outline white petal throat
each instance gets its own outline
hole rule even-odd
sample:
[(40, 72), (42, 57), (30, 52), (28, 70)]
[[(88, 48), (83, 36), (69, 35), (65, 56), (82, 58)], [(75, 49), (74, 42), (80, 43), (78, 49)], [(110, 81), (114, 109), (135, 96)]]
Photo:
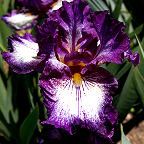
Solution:
[(81, 119), (83, 121), (88, 120), (92, 122), (98, 122), (99, 116), (99, 114), (103, 105), (105, 98), (104, 90), (102, 85), (98, 85), (98, 84), (86, 81), (82, 81), (82, 85), (79, 87), (75, 87), (75, 86), (72, 80), (64, 80), (59, 86), (59, 83), (56, 87), (56, 91), (55, 100), (56, 101), (54, 109), (49, 120), (51, 121), (56, 115), (57, 119), (57, 120), (54, 121), (61, 121), (62, 125), (66, 122), (74, 121), (75, 118)]

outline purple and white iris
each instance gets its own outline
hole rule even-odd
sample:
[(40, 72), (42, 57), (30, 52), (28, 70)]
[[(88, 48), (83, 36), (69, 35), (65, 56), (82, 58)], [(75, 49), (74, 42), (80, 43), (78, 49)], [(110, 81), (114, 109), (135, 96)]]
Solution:
[(48, 119), (42, 123), (51, 124), (58, 128), (63, 128), (73, 134), (76, 125), (80, 125), (81, 127), (90, 129), (104, 138), (110, 138), (113, 136), (114, 128), (113, 128), (117, 120), (117, 113), (115, 109), (112, 105), (112, 96), (117, 88), (118, 86), (117, 80), (105, 69), (99, 66), (104, 63), (111, 62), (120, 64), (126, 58), (134, 64), (135, 66), (139, 64), (139, 54), (136, 52), (133, 56), (129, 49), (130, 45), (130, 39), (124, 31), (125, 27), (122, 22), (118, 21), (111, 16), (108, 11), (91, 12), (91, 10), (87, 3), (87, 2), (76, 0), (73, 3), (63, 2), (63, 7), (56, 11), (52, 12), (42, 25), (37, 27), (36, 34), (36, 41), (29, 33), (22, 37), (14, 35), (9, 38), (9, 47), (10, 53), (2, 52), (3, 57), (10, 65), (13, 70), (18, 73), (27, 73), (36, 70), (42, 73), (40, 77), (39, 85), (41, 88), (41, 92), (44, 98), (44, 103), (47, 110)]
[[(14, 10), (9, 14), (5, 14), (7, 15), (2, 16), (2, 20), (11, 28), (17, 30), (25, 30), (31, 28), (38, 22), (38, 18), (42, 16), (43, 17), (48, 17), (49, 12), (59, 9), (62, 5), (62, 1), (65, 1), (65, 0), (18, 0), (20, 2), (24, 5), (26, 9), (22, 10), (18, 12), (15, 10)], [(67, 1), (70, 2), (73, 0), (66, 0)]]

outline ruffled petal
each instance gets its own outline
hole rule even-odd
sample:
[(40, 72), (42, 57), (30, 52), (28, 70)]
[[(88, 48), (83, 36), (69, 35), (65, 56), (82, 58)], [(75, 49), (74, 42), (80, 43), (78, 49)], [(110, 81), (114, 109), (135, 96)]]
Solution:
[(17, 1), (22, 2), (25, 7), (31, 9), (29, 10), (36, 12), (34, 13), (38, 13), (39, 12), (44, 14), (45, 12), (45, 14), (54, 11), (52, 10), (56, 10), (60, 8), (61, 6), (62, 8), (62, 1), (65, 1), (70, 2), (74, 0), (19, 0)]
[[(64, 0), (63, 5), (64, 6), (60, 9), (52, 13), (51, 12), (50, 18), (54, 20), (57, 24), (57, 28), (54, 35), (56, 40), (56, 44), (55, 51), (59, 60), (62, 62), (64, 61), (64, 58), (66, 54), (72, 53), (76, 51), (80, 53), (86, 51), (90, 52), (91, 55), (91, 49), (94, 49), (89, 46), (88, 45), (88, 49), (86, 46), (93, 42), (94, 45), (95, 43), (95, 48), (96, 48), (98, 40), (99, 39), (96, 31), (89, 20), (90, 16), (90, 8), (87, 3), (88, 2), (80, 1), (75, 1), (71, 3), (65, 2)], [(96, 51), (95, 49), (94, 53)]]
[(126, 50), (128, 51), (124, 52), (124, 56), (123, 54), (124, 59), (128, 59), (128, 61), (132, 62), (135, 67), (140, 63), (140, 56), (138, 52), (134, 53), (134, 55), (132, 55), (132, 50)]
[(103, 63), (107, 62), (120, 63), (123, 61), (122, 54), (128, 50), (130, 46), (130, 40), (128, 36), (124, 31), (125, 27), (123, 23), (118, 21), (114, 17), (110, 15), (108, 11), (100, 11), (92, 14), (92, 19), (96, 30), (99, 36), (100, 40), (100, 42), (97, 55), (96, 54), (94, 61), (93, 59), (93, 63)]
[(17, 11), (15, 10), (13, 10), (11, 14), (7, 14), (3, 16), (2, 15), (2, 20), (10, 27), (16, 30), (20, 30), (32, 28), (37, 22), (38, 15), (33, 15), (26, 10), (26, 11), (15, 12)]
[(58, 25), (56, 20), (51, 17), (47, 19), (46, 19), (41, 26), (37, 26), (36, 31), (36, 38), (38, 42), (39, 46), (39, 53), (41, 54), (45, 54), (49, 57), (52, 51), (53, 53), (54, 51), (55, 41), (54, 36), (55, 38), (55, 33), (57, 26)]
[[(53, 43), (54, 51), (58, 60), (63, 63), (67, 64), (68, 61), (77, 63), (81, 62), (87, 65), (93, 64), (100, 65), (106, 62), (121, 63), (125, 59), (124, 54), (129, 50), (130, 44), (130, 40), (128, 36), (124, 31), (125, 27), (123, 23), (118, 21), (114, 17), (110, 15), (108, 11), (101, 11), (93, 13), (88, 5), (88, 3), (83, 1), (78, 0), (70, 3), (63, 1), (63, 7), (56, 11), (54, 11), (50, 14), (49, 18), (45, 20), (43, 25), (40, 27), (40, 31), (37, 35), (40, 33), (41, 37), (43, 37), (39, 45), (40, 45), (41, 50), (44, 46), (45, 51), (48, 51), (49, 47), (47, 48), (48, 43), (46, 41), (46, 39), (50, 34), (52, 38), (51, 42)], [(134, 57), (136, 57), (138, 64), (138, 57), (136, 53), (135, 56), (130, 58), (134, 64)], [(74, 55), (80, 55), (81, 60), (76, 60)], [(49, 25), (53, 24), (53, 28)], [(49, 32), (51, 28), (53, 32)], [(88, 55), (88, 61), (86, 56), (84, 55)]]
[(25, 36), (21, 37), (16, 35), (13, 35), (13, 37), (9, 37), (8, 46), (8, 50), (9, 48), (10, 52), (2, 52), (2, 55), (3, 57), (7, 62), (10, 66), (14, 72), (22, 74), (28, 73), (34, 70), (42, 71), (41, 70), (43, 66), (42, 61), (43, 60), (37, 57), (37, 52), (38, 54), (39, 50), (38, 44), (37, 44), (35, 39), (30, 34), (26, 33)]
[(47, 109), (48, 119), (42, 123), (51, 124), (58, 128), (63, 128), (68, 131), (72, 134), (76, 131), (76, 125), (80, 125), (83, 128), (87, 128), (106, 138), (111, 138), (113, 134), (113, 127), (116, 122), (117, 118), (117, 113), (112, 104), (112, 95), (117, 88), (117, 82), (115, 78), (108, 72), (102, 68), (94, 68), (93, 71), (89, 70), (84, 74), (82, 76), (82, 83), (80, 87), (76, 86), (73, 81), (71, 77), (53, 78), (47, 78), (43, 74), (40, 79), (39, 86), (41, 87), (41, 91), (44, 97), (44, 103)]
[(69, 67), (66, 65), (57, 60), (57, 59), (54, 53), (52, 52), (50, 55), (49, 59), (46, 61), (44, 71), (43, 69), (43, 74), (46, 78), (51, 77), (57, 78), (68, 77), (72, 77), (72, 75)]
[(54, 3), (54, 0), (17, 0), (22, 3), (24, 7), (28, 8), (28, 9), (37, 13), (40, 12), (46, 12), (49, 8), (50, 10), (50, 5)]

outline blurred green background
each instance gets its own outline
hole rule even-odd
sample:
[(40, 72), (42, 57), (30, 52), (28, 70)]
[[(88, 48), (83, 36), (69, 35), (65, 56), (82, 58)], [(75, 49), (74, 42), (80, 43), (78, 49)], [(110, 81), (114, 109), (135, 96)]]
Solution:
[[(45, 109), (43, 105), (43, 98), (40, 92), (40, 88), (36, 85), (38, 84), (39, 74), (35, 72), (31, 72), (30, 74), (20, 75), (13, 73), (5, 61), (4, 62), (0, 54), (0, 144), (20, 144), (51, 143), (55, 143), (52, 138), (57, 140), (55, 141), (61, 141), (60, 139), (66, 134), (63, 132), (54, 130), (54, 128), (50, 126), (43, 126), (39, 123), (47, 118)], [(141, 59), (140, 64), (136, 68), (130, 63), (126, 60), (121, 64), (114, 64), (112, 63), (103, 65), (106, 69), (112, 73), (117, 79), (119, 83), (119, 87), (113, 101), (113, 104), (117, 110), (119, 115), (119, 121), (121, 124), (129, 112), (132, 116), (131, 119), (123, 124), (123, 128), (126, 135), (135, 125), (144, 120), (144, 57), (144, 15), (143, 17), (144, 10), (143, 8), (144, 4), (144, 0), (87, 0), (89, 4), (93, 11), (109, 10), (112, 15), (117, 19), (123, 22), (126, 26), (125, 32), (129, 35), (131, 41), (131, 45), (130, 49), (134, 51), (139, 51)], [(17, 32), (7, 27), (5, 23), (0, 20), (0, 51), (7, 51), (8, 42), (7, 37)], [(5, 14), (10, 12), (14, 9), (20, 9), (21, 5), (14, 0), (0, 0), (0, 17)], [(115, 134), (113, 137), (115, 144), (121, 137), (120, 132), (120, 128), (118, 125), (115, 130)], [(127, 143), (123, 141), (124, 144)], [(45, 132), (48, 130), (49, 132)]]

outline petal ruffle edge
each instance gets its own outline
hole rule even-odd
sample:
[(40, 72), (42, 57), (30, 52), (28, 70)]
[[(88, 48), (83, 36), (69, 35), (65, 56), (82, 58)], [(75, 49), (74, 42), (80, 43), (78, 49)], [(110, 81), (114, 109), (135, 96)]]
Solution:
[(81, 87), (77, 88), (75, 86), (72, 79), (64, 78), (59, 79), (55, 78), (48, 78), (41, 76), (39, 84), (40, 88), (41, 86), (41, 91), (44, 97), (44, 103), (47, 109), (48, 119), (42, 124), (51, 124), (58, 128), (63, 128), (68, 131), (72, 134), (76, 131), (76, 125), (80, 125), (82, 128), (86, 128), (90, 129), (105, 138), (111, 138), (113, 134), (114, 126), (117, 120), (117, 113), (112, 104), (112, 98), (111, 94), (116, 90), (117, 86), (117, 82), (115, 78), (108, 72), (102, 68), (95, 68), (95, 71), (87, 71), (83, 76), (83, 81)]
[(125, 52), (129, 49), (130, 45), (130, 40), (128, 36), (124, 31), (125, 27), (123, 23), (117, 20), (112, 16), (110, 15), (108, 11), (100, 11), (92, 14), (92, 17), (95, 28), (98, 33), (100, 39), (100, 43), (98, 48), (98, 52), (94, 59), (92, 63), (94, 64), (99, 63), (111, 62), (116, 63), (122, 63), (123, 60), (122, 55)]
[(31, 12), (30, 14), (28, 10), (17, 12), (18, 11), (14, 10), (10, 13), (12, 14), (7, 14), (3, 16), (2, 15), (2, 20), (11, 28), (15, 30), (25, 30), (33, 27), (37, 22), (38, 15), (32, 15)]
[(127, 50), (126, 53), (125, 51), (123, 55), (124, 59), (128, 59), (128, 61), (132, 62), (135, 67), (140, 63), (140, 56), (138, 52), (136, 52), (133, 54), (132, 55), (132, 50)]
[(45, 60), (43, 59), (39, 59), (41, 58), (37, 57), (37, 53), (39, 52), (39, 48), (38, 45), (35, 40), (30, 34), (26, 33), (25, 36), (21, 37), (22, 36), (13, 35), (13, 37), (9, 37), (8, 44), (8, 50), (10, 50), (10, 52), (2, 52), (3, 59), (9, 64), (13, 71), (17, 73), (22, 74), (28, 73), (34, 70), (41, 71), (41, 70), (43, 67), (43, 65), (42, 60)]

